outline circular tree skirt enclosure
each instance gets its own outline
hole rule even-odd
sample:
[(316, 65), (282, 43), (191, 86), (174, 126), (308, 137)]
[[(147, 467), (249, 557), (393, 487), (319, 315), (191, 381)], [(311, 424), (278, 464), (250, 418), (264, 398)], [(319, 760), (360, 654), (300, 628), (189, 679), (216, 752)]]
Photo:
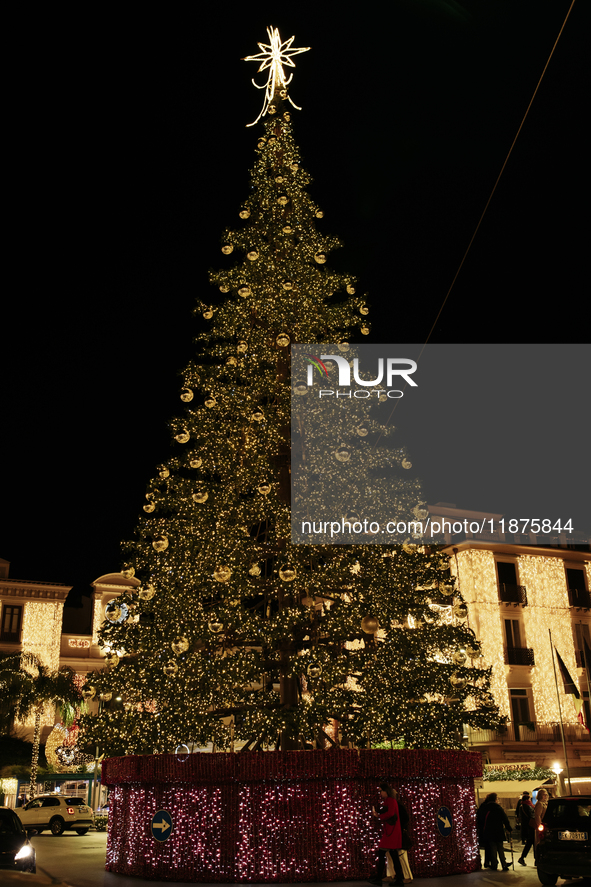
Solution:
[(381, 829), (372, 820), (371, 807), (379, 802), (377, 783), (386, 779), (397, 789), (410, 814), (414, 845), (408, 856), (415, 878), (471, 872), (480, 868), (476, 829), (473, 778), (482, 774), (482, 759), (479, 753), (427, 750), (337, 750), (138, 756), (107, 759), (103, 764), (103, 784), (111, 786), (106, 870), (156, 880), (207, 882), (319, 882), (367, 879), (375, 869), (376, 851)]

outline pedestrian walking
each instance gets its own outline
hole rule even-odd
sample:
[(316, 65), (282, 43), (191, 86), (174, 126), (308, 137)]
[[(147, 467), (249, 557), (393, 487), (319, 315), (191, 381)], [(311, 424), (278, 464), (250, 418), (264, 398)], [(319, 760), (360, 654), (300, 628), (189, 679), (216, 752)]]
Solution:
[(527, 865), (525, 860), (534, 843), (535, 837), (535, 816), (534, 807), (530, 798), (529, 792), (524, 792), (522, 798), (518, 803), (519, 813), (519, 818), (521, 829), (521, 835), (524, 847), (517, 862), (523, 866)]
[(483, 868), (490, 868), (490, 847), (484, 838), (484, 821), (488, 808), (484, 806), (490, 802), (492, 795), (488, 794), (478, 809), (477, 814), (477, 829), (479, 844), (484, 850), (484, 857)]
[(485, 848), (485, 861), (486, 857), (487, 845), (491, 870), (497, 870), (499, 860), (503, 871), (509, 871), (509, 866), (506, 860), (503, 844), (507, 833), (511, 831), (510, 823), (504, 810), (498, 802), (498, 797), (496, 793), (490, 793), (479, 809), (477, 816), (477, 820), (479, 827), (479, 832)]
[[(406, 805), (401, 802), (399, 794), (396, 789), (392, 788), (393, 794), (398, 804), (402, 835), (401, 836), (402, 846), (397, 852), (400, 860), (403, 876), (405, 883), (413, 880), (412, 870), (411, 870), (407, 852), (413, 845), (413, 841), (410, 834), (410, 816)], [(388, 866), (388, 874), (394, 876), (393, 861), (391, 870)], [(391, 856), (395, 851), (390, 851)]]
[(385, 782), (380, 784), (379, 788), (381, 803), (379, 810), (372, 808), (373, 817), (382, 823), (382, 833), (378, 848), (377, 872), (375, 877), (370, 879), (371, 884), (381, 887), (382, 881), (386, 871), (386, 853), (390, 850), (397, 879), (392, 883), (398, 887), (404, 887), (404, 878), (401, 863), (397, 851), (402, 847), (402, 831), (398, 804), (392, 788)]

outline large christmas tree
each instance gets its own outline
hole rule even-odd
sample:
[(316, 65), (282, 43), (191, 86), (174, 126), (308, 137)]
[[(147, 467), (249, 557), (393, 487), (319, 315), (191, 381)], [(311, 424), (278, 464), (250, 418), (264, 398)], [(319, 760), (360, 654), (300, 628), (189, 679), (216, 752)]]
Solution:
[[(340, 243), (320, 230), (323, 213), (304, 190), (310, 181), (293, 138), (290, 101), (283, 67), (297, 51), (270, 29), (270, 44), (256, 57), (269, 72), (250, 195), (239, 207), (239, 224), (222, 235), (223, 269), (210, 275), (213, 291), (198, 307), (209, 328), (198, 337), (197, 359), (185, 369), (180, 397), (185, 411), (170, 423), (174, 452), (150, 482), (134, 541), (125, 544), (125, 570), (141, 579), (141, 587), (109, 604), (99, 643), (107, 649), (107, 669), (90, 677), (86, 694), (107, 700), (99, 716), (84, 718), (85, 732), (110, 754), (175, 750), (182, 742), (227, 749), (240, 740), (250, 747), (306, 748), (312, 743), (366, 745), (391, 740), (416, 748), (461, 748), (463, 723), (490, 727), (499, 715), (488, 690), (490, 670), (478, 668), (479, 645), (466, 623), (467, 609), (449, 571), (448, 559), (437, 548), (413, 544), (412, 538), (398, 546), (332, 544), (298, 545), (290, 541), (290, 434), (291, 392), (305, 396), (304, 384), (290, 368), (291, 343), (331, 343), (347, 354), (349, 338), (369, 333), (367, 300), (356, 294), (356, 278), (331, 270), (326, 258)], [(417, 482), (404, 471), (411, 465), (403, 446), (392, 447), (378, 398), (372, 408), (360, 403), (350, 430), (338, 422), (334, 467), (349, 460), (351, 446), (367, 446), (368, 457), (359, 463), (350, 519), (360, 516), (365, 474), (390, 497), (395, 514), (421, 516), (423, 504)], [(294, 481), (300, 495), (318, 495), (318, 468), (311, 460)], [(295, 446), (306, 447), (306, 429), (295, 428)], [(391, 472), (380, 485), (376, 464)]]

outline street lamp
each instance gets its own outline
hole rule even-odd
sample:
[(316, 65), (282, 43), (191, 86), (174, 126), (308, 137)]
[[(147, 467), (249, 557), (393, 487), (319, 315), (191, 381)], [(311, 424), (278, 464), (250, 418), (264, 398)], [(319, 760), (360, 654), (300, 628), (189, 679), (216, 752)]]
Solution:
[(554, 766), (551, 768), (557, 777), (556, 781), (557, 785), (557, 796), (561, 796), (562, 792), (561, 791), (560, 775), (563, 771), (563, 768), (560, 767), (559, 762), (555, 762)]

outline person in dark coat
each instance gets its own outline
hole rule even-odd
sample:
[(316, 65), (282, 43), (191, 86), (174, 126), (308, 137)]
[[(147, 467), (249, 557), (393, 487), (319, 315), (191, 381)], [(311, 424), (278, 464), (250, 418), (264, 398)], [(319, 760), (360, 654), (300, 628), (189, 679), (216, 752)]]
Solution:
[(490, 859), (490, 869), (495, 871), (498, 867), (499, 858), (503, 872), (509, 870), (504, 851), (503, 844), (507, 832), (511, 831), (510, 823), (504, 810), (498, 802), (498, 797), (496, 793), (490, 793), (478, 811), (477, 820), (480, 835), (485, 847), (485, 856), (487, 845)]
[(485, 841), (483, 832), (484, 824), (484, 820), (488, 807), (484, 806), (490, 802), (491, 795), (489, 793), (478, 809), (477, 814), (477, 830), (480, 846), (484, 848), (484, 857), (483, 868), (490, 868), (490, 845)]
[(517, 863), (526, 866), (525, 860), (534, 843), (535, 834), (534, 827), (534, 820), (535, 814), (533, 805), (530, 798), (529, 792), (524, 792), (520, 804), (519, 812), (521, 828), (521, 835), (525, 846)]
[(401, 863), (397, 852), (402, 846), (402, 834), (399, 810), (393, 791), (386, 782), (379, 785), (381, 800), (381, 805), (378, 812), (373, 808), (373, 816), (382, 822), (382, 833), (378, 848), (377, 872), (375, 877), (370, 879), (370, 883), (380, 887), (386, 870), (386, 853), (391, 849), (391, 856), (397, 878), (391, 883), (397, 887), (404, 887), (404, 878)]

